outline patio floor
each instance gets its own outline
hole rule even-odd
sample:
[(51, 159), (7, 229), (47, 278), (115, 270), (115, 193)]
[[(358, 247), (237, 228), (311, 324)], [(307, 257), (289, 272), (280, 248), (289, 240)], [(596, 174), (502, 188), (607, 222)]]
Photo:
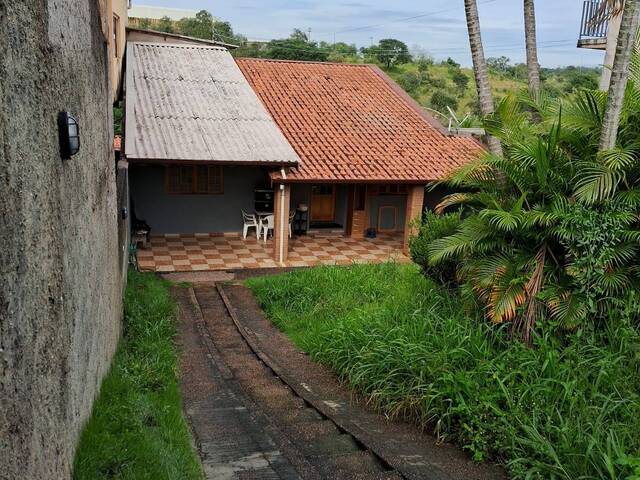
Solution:
[[(280, 266), (273, 259), (273, 247), (271, 238), (265, 243), (254, 236), (248, 236), (246, 240), (239, 234), (212, 235), (208, 234), (198, 234), (192, 235), (174, 234), (172, 235), (154, 235), (145, 249), (138, 249), (138, 263), (141, 270), (164, 272), (172, 272), (243, 269), (248, 268), (275, 268)], [(285, 267), (305, 267), (323, 264), (378, 263), (392, 259), (399, 262), (409, 262), (408, 258), (402, 254), (402, 235), (381, 235), (375, 239), (357, 240), (337, 234), (316, 233), (292, 238), (289, 242), (289, 257)]]

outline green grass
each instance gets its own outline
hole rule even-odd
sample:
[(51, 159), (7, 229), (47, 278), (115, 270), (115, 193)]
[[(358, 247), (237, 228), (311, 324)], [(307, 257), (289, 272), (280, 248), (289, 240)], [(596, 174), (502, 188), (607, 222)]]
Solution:
[(273, 322), (316, 360), (329, 366), (380, 409), (392, 415), (408, 415), (419, 424), (469, 450), (477, 460), (493, 459), (505, 463), (513, 478), (576, 479), (627, 479), (640, 472), (640, 337), (637, 331), (627, 325), (611, 325), (601, 332), (580, 331), (563, 340), (541, 335), (532, 349), (508, 340), (507, 331), (487, 325), (483, 319), (465, 315), (457, 298), (422, 276), (414, 265), (385, 264), (376, 266), (326, 267), (297, 271), (279, 276), (254, 279), (247, 281)]
[(176, 306), (169, 293), (168, 283), (153, 275), (130, 271), (125, 297), (123, 337), (109, 373), (104, 380), (91, 417), (82, 434), (74, 465), (74, 479), (202, 479), (201, 466), (191, 444), (190, 433), (181, 412), (181, 402), (177, 379), (177, 352), (173, 341), (176, 331)]

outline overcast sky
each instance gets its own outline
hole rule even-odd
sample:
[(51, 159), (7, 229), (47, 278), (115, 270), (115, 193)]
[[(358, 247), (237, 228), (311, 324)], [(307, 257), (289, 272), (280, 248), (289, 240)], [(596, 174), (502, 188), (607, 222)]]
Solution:
[[(363, 46), (383, 38), (399, 38), (411, 47), (419, 46), (437, 59), (449, 56), (466, 65), (471, 64), (464, 14), (463, 0), (350, 0), (167, 0), (134, 0), (135, 4), (154, 5), (198, 10), (207, 9), (216, 16), (231, 23), (235, 31), (253, 39), (267, 39), (287, 37), (294, 28), (310, 29), (313, 40), (342, 41)], [(601, 64), (603, 53), (576, 48), (583, 0), (536, 0), (539, 53), (541, 65), (549, 67), (563, 65), (592, 66)], [(524, 40), (522, 10), (522, 0), (478, 0), (483, 40), (487, 56), (507, 56), (515, 62), (524, 60)]]

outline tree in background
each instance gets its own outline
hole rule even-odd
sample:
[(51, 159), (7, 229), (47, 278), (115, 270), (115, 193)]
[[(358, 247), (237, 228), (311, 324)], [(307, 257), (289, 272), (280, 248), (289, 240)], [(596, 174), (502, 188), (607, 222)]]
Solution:
[(509, 74), (512, 67), (510, 63), (510, 59), (504, 55), (500, 57), (491, 57), (487, 58), (486, 62), (488, 67), (492, 72), (502, 74)]
[(524, 0), (524, 20), (525, 32), (526, 54), (528, 73), (528, 85), (531, 93), (540, 91), (540, 66), (538, 61), (536, 35), (536, 25), (534, 0)]
[(430, 65), (431, 67), (434, 63), (433, 59), (429, 57), (419, 57), (415, 58), (415, 60), (416, 65), (419, 72), (424, 74), (428, 72)]
[(279, 39), (268, 42), (261, 56), (267, 58), (291, 60), (320, 61), (327, 61), (330, 52), (320, 48), (316, 42), (309, 41), (306, 33), (299, 29), (295, 29), (288, 39)]
[(373, 58), (378, 62), (386, 66), (387, 69), (397, 65), (408, 63), (412, 61), (412, 57), (406, 44), (400, 40), (394, 39), (381, 39), (377, 45), (361, 49), (361, 51), (366, 58)]
[[(491, 90), (487, 65), (484, 54), (480, 30), (479, 18), (476, 0), (465, 0), (465, 10), (471, 51), (476, 85), (481, 112), (484, 118), (490, 115), (494, 112), (493, 96)], [(490, 152), (496, 155), (502, 155), (502, 148), (499, 140), (488, 134), (487, 141)]]
[(148, 18), (142, 18), (138, 20), (137, 24), (137, 28), (144, 29), (152, 29), (151, 20)]
[(160, 20), (158, 24), (155, 29), (162, 32), (170, 33), (174, 33), (174, 22), (167, 16), (163, 16)]
[(441, 63), (442, 65), (447, 67), (450, 68), (458, 69), (460, 68), (460, 64), (456, 62), (450, 57), (449, 57)]
[(330, 43), (324, 41), (319, 43), (318, 47), (322, 50), (329, 52), (328, 55), (328, 60), (332, 62), (347, 63), (356, 63), (359, 61), (358, 50), (355, 44), (348, 44), (344, 42)]
[(205, 10), (202, 10), (197, 13), (195, 17), (184, 18), (178, 21), (178, 30), (184, 35), (209, 40), (213, 40), (213, 29), (214, 19), (211, 13)]
[(422, 82), (422, 77), (420, 73), (413, 72), (409, 71), (402, 74), (397, 80), (399, 85), (406, 91), (411, 94), (415, 93), (420, 86)]
[(187, 36), (237, 45), (242, 45), (246, 42), (246, 38), (241, 35), (235, 34), (229, 22), (216, 20), (211, 13), (205, 10), (201, 10), (193, 17), (183, 18), (177, 22), (173, 22), (167, 17), (166, 27), (162, 28), (158, 27), (161, 31), (178, 33)]

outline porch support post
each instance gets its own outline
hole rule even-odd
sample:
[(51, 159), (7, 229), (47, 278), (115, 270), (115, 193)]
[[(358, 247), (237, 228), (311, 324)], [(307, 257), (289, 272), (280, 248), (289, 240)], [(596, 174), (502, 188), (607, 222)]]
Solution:
[(289, 225), (290, 197), (291, 187), (287, 184), (281, 184), (277, 186), (275, 193), (274, 206), (274, 258), (276, 262), (282, 265), (286, 262), (288, 255)]
[(425, 185), (418, 185), (416, 186), (409, 186), (408, 191), (406, 210), (405, 221), (403, 245), (403, 252), (405, 255), (409, 255), (409, 239), (418, 232), (418, 228), (415, 224), (414, 220), (421, 219), (424, 206), (424, 199)]

